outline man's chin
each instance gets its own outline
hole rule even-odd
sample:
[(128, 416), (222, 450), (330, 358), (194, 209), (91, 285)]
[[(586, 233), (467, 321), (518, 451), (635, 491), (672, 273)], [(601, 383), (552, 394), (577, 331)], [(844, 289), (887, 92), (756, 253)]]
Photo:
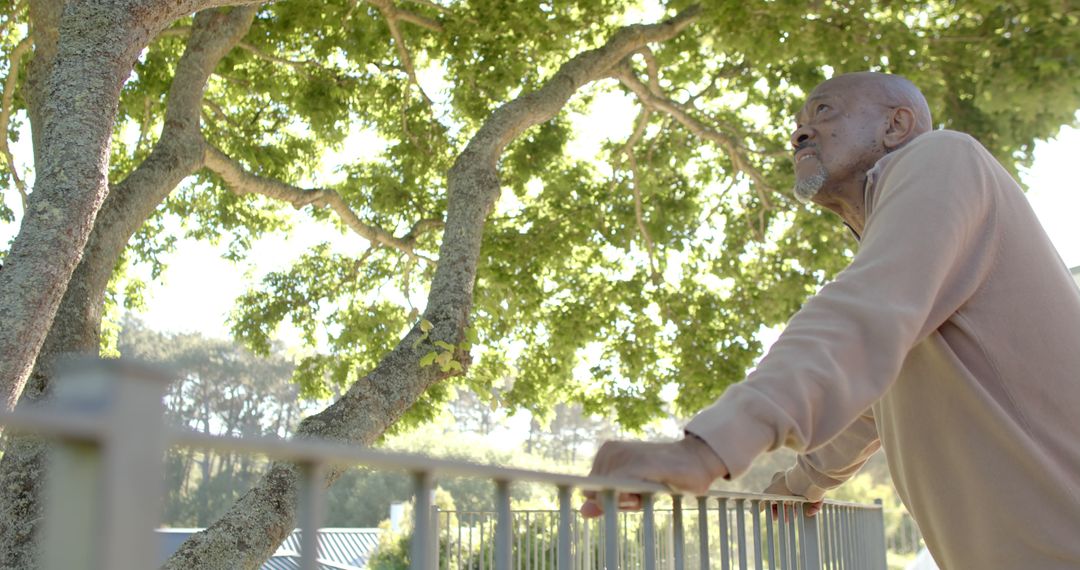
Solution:
[(798, 182), (793, 189), (793, 193), (798, 201), (804, 204), (808, 204), (813, 203), (815, 197), (820, 193), (821, 187), (820, 185), (812, 186), (804, 185)]
[(793, 192), (797, 200), (805, 204), (812, 203), (814, 198), (819, 194), (824, 186), (828, 175), (824, 172), (819, 172), (814, 175), (802, 178), (797, 178), (796, 184), (794, 185)]

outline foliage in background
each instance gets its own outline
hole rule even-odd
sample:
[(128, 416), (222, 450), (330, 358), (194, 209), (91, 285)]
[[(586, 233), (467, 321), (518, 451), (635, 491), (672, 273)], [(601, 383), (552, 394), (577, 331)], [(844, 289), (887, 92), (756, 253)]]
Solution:
[[(292, 361), (277, 351), (269, 356), (255, 356), (248, 350), (232, 342), (205, 338), (198, 334), (165, 334), (154, 331), (136, 319), (126, 317), (118, 342), (118, 349), (124, 356), (152, 362), (176, 373), (178, 380), (171, 384), (165, 398), (165, 419), (171, 426), (188, 428), (207, 433), (237, 437), (288, 436), (305, 412), (305, 404), (297, 398), (297, 389), (291, 382)], [(166, 456), (166, 493), (163, 521), (169, 527), (203, 527), (215, 520), (265, 472), (266, 460), (241, 453), (216, 453), (188, 448), (170, 448)]]
[[(560, 403), (577, 403), (634, 430), (668, 414), (685, 415), (703, 407), (744, 374), (760, 354), (759, 329), (783, 323), (813, 291), (846, 264), (853, 243), (833, 218), (798, 205), (786, 195), (791, 179), (786, 140), (792, 113), (810, 88), (831, 73), (868, 69), (904, 73), (924, 89), (940, 126), (973, 133), (1010, 168), (1030, 163), (1033, 143), (1073, 121), (1080, 102), (1080, 67), (1074, 46), (1080, 43), (1080, 20), (1067, 3), (1029, 0), (1021, 2), (859, 1), (767, 4), (708, 0), (694, 30), (633, 59), (633, 71), (685, 117), (650, 106), (613, 78), (584, 91), (560, 117), (528, 132), (509, 148), (502, 162), (503, 200), (487, 226), (473, 318), (479, 341), (469, 373), (457, 381), (497, 408), (533, 410), (544, 426)], [(646, 21), (689, 4), (680, 0), (661, 5), (592, 0), (510, 3), (486, 0), (402, 4), (426, 24), (396, 23), (398, 38), (376, 3), (330, 0), (314, 10), (301, 1), (266, 4), (240, 47), (225, 57), (207, 89), (203, 113), (205, 137), (255, 173), (300, 186), (334, 189), (363, 220), (402, 236), (421, 220), (443, 218), (446, 171), (462, 144), (496, 105), (540, 84), (569, 55), (594, 46), (624, 20)], [(428, 285), (440, 231), (418, 232), (414, 256), (352, 236), (356, 247), (320, 246), (240, 297), (231, 323), (235, 336), (260, 355), (269, 354), (276, 331), (287, 320), (301, 330), (308, 351), (292, 373), (306, 396), (326, 396), (347, 386), (376, 362), (417, 319), (416, 301)], [(234, 194), (204, 170), (172, 195), (130, 244), (129, 259), (160, 273), (162, 258), (182, 236), (225, 242), (229, 259), (243, 260), (253, 240), (268, 232), (285, 232), (297, 219), (268, 197)], [(124, 90), (111, 160), (115, 182), (146, 156), (163, 121), (162, 101), (191, 24), (184, 20), (156, 39), (144, 53)], [(596, 125), (574, 119), (615, 102), (633, 109), (584, 156), (571, 152)], [(435, 418), (455, 391), (439, 384), (418, 403), (401, 427)], [(9, 56), (27, 31), (10, 18), (25, 2), (3, 8), (0, 49)], [(7, 139), (18, 139), (26, 102), (15, 91)], [(344, 224), (327, 209), (312, 209), (307, 223)], [(140, 285), (119, 274), (115, 289), (137, 298)], [(726, 137), (732, 147), (718, 145), (693, 124)], [(15, 174), (4, 159), (0, 176), (12, 182)], [(17, 223), (10, 211), (0, 208), (0, 223)]]

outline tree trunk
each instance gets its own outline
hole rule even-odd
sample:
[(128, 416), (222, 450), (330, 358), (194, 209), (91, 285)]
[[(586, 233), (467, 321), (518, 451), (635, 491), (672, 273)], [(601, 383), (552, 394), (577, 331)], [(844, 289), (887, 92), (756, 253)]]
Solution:
[[(47, 395), (53, 360), (59, 355), (72, 352), (99, 353), (101, 313), (108, 281), (130, 237), (180, 181), (201, 167), (204, 145), (199, 129), (199, 116), (204, 86), (216, 64), (249, 29), (256, 8), (246, 7), (202, 12), (196, 16), (187, 49), (179, 62), (169, 97), (164, 126), (158, 142), (145, 161), (110, 192), (90, 234), (83, 256), (73, 274), (20, 401), (20, 405), (31, 405)], [(37, 553), (34, 547), (41, 520), (40, 485), (43, 477), (46, 446), (37, 439), (13, 438), (8, 441), (0, 466), (0, 568), (37, 568)], [(46, 96), (35, 88), (31, 78), (52, 59), (47, 42), (56, 35), (49, 28), (49, 16), (59, 16), (47, 3), (38, 3), (41, 20), (34, 20), (35, 50), (28, 86), (31, 102)], [(33, 132), (45, 131), (35, 113), (31, 112)]]
[[(664, 41), (676, 35), (696, 18), (696, 6), (661, 24), (623, 28), (601, 48), (584, 52), (568, 62), (540, 89), (521, 96), (497, 109), (476, 133), (448, 173), (447, 222), (424, 316), (434, 327), (425, 336), (416, 325), (373, 370), (351, 387), (344, 396), (321, 412), (304, 420), (297, 431), (297, 439), (319, 438), (359, 445), (370, 445), (413, 404), (430, 385), (446, 377), (435, 366), (421, 367), (418, 360), (435, 349), (434, 341), (461, 343), (470, 312), (484, 223), (500, 192), (497, 162), (504, 148), (525, 130), (553, 118), (576, 91), (589, 82), (606, 76), (622, 59), (653, 42)], [(164, 565), (165, 569), (256, 569), (268, 558), (295, 526), (299, 472), (294, 464), (274, 461), (268, 473), (221, 518), (205, 530), (190, 537)], [(333, 468), (325, 481), (328, 486), (338, 478), (342, 471)], [(457, 354), (457, 359), (467, 361), (467, 354)]]

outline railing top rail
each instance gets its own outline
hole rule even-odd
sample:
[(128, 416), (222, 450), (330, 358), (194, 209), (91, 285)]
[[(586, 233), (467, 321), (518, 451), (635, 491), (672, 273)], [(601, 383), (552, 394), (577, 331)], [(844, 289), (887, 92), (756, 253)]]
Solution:
[[(575, 475), (478, 464), (467, 461), (437, 458), (416, 454), (385, 451), (314, 439), (291, 440), (263, 437), (242, 438), (212, 435), (176, 428), (167, 430), (167, 439), (172, 445), (208, 449), (227, 452), (246, 452), (299, 463), (320, 464), (353, 464), (384, 469), (484, 478), (496, 481), (515, 481), (538, 482), (590, 491), (614, 489), (625, 492), (679, 495), (676, 491), (664, 485), (631, 479)], [(80, 441), (103, 441), (107, 425), (94, 413), (60, 413), (36, 408), (0, 413), (0, 424), (13, 431)], [(804, 497), (745, 493), (712, 489), (707, 496), (721, 499), (787, 502), (806, 502)], [(873, 510), (882, 506), (827, 500), (827, 504)]]

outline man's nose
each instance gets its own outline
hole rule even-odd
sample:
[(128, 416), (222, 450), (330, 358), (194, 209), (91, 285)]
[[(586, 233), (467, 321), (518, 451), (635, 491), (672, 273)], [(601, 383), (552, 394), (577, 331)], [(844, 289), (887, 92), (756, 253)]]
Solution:
[(803, 126), (796, 129), (792, 134), (790, 139), (793, 147), (796, 149), (810, 139), (812, 131), (806, 126)]

